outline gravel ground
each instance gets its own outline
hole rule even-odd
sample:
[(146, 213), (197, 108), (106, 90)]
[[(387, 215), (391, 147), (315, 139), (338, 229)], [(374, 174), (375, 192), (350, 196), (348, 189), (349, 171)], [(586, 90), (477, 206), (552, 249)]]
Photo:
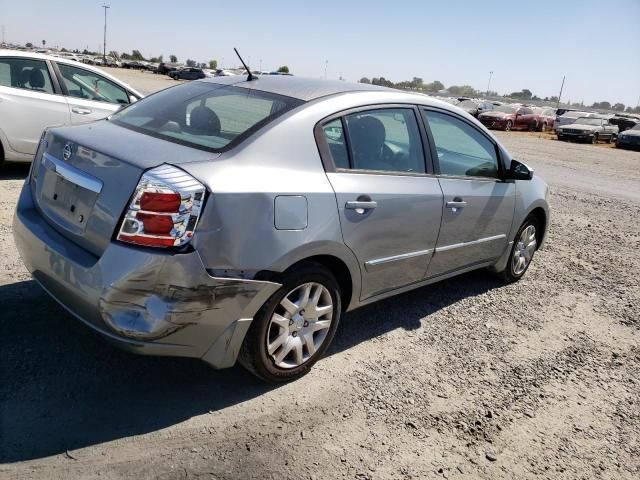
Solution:
[(0, 371), (0, 478), (176, 478), (407, 479), (411, 478), (508, 479), (518, 478), (637, 479), (640, 475), (640, 323), (639, 252), (640, 154), (611, 148), (562, 143), (523, 133), (499, 134), (514, 156), (532, 165), (551, 185), (552, 224), (545, 248), (538, 252), (525, 278), (506, 287), (482, 270), (405, 294), (347, 314), (329, 353), (303, 380), (279, 387), (265, 386), (239, 367), (217, 372), (194, 360), (134, 356), (113, 348), (69, 316), (34, 284), (20, 264), (11, 234), (11, 216), (27, 168), (13, 166), (0, 174)]

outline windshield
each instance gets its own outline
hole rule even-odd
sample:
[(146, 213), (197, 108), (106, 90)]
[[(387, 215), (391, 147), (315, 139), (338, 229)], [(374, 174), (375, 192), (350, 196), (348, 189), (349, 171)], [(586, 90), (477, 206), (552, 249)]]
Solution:
[(562, 115), (563, 117), (572, 118), (579, 118), (581, 117), (586, 113), (582, 112), (577, 112), (573, 111), (571, 112), (567, 112)]
[(246, 137), (278, 116), (302, 103), (295, 99), (250, 89), (203, 82), (194, 82), (162, 91), (136, 103), (111, 117), (111, 121), (121, 126), (166, 140), (212, 151), (222, 151)]
[(495, 111), (500, 112), (507, 113), (512, 114), (510, 113), (515, 113), (516, 109), (514, 107), (506, 105), (500, 105), (495, 108)]
[(640, 123), (637, 124), (630, 129), (631, 130), (640, 130)]
[(597, 118), (585, 117), (580, 117), (576, 120), (575, 124), (577, 124), (599, 126), (602, 124), (602, 119)]
[(466, 100), (461, 102), (457, 105), (457, 106), (464, 109), (465, 108), (477, 108), (478, 104), (475, 102), (470, 100)]

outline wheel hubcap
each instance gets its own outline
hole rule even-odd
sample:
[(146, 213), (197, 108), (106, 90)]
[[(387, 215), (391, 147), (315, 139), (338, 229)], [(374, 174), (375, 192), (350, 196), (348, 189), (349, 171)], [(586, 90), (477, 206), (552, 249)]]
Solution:
[(267, 331), (266, 345), (268, 354), (272, 357), (276, 366), (288, 369), (297, 367), (303, 364), (313, 357), (324, 341), (330, 329), (333, 313), (333, 302), (328, 289), (319, 283), (312, 282), (300, 285), (291, 291), (285, 296), (276, 309), (270, 321)]
[(529, 225), (522, 232), (516, 244), (513, 255), (512, 260), (513, 273), (517, 276), (522, 274), (524, 272), (531, 261), (537, 245), (536, 234), (536, 229), (534, 225)]

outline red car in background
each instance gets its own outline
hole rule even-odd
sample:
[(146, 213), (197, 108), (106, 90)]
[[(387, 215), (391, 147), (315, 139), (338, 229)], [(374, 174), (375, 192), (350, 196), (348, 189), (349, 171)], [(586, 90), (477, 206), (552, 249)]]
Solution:
[(523, 106), (501, 105), (496, 107), (493, 111), (480, 114), (477, 119), (488, 128), (493, 129), (498, 129), (507, 131), (514, 130), (536, 130), (539, 125), (540, 118), (531, 108)]
[(532, 107), (532, 109), (536, 115), (536, 119), (537, 123), (536, 130), (544, 132), (552, 129), (556, 118), (556, 108), (540, 107)]

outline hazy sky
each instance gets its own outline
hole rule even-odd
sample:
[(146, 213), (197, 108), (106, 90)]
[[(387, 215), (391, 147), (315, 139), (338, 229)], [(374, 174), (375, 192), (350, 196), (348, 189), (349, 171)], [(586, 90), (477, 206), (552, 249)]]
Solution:
[[(468, 84), (485, 91), (490, 70), (494, 71), (491, 89), (503, 93), (528, 88), (541, 97), (557, 95), (563, 75), (567, 76), (563, 99), (588, 103), (605, 100), (636, 106), (640, 94), (640, 0), (540, 0), (529, 2), (487, 0), (409, 1), (345, 0), (297, 1), (109, 0), (107, 48), (120, 51), (138, 49), (147, 57), (174, 54), (182, 61), (190, 58), (203, 62), (215, 58), (225, 66), (237, 65), (232, 48), (237, 47), (253, 69), (273, 69), (286, 63), (296, 75), (322, 77), (328, 60), (328, 78), (342, 77), (354, 81), (363, 76), (383, 76), (396, 82), (419, 75), (426, 82), (440, 79), (445, 85)], [(19, 43), (47, 41), (49, 46), (97, 50), (103, 39), (103, 11), (99, 0), (0, 0), (0, 24), (4, 25), (6, 41)]]

